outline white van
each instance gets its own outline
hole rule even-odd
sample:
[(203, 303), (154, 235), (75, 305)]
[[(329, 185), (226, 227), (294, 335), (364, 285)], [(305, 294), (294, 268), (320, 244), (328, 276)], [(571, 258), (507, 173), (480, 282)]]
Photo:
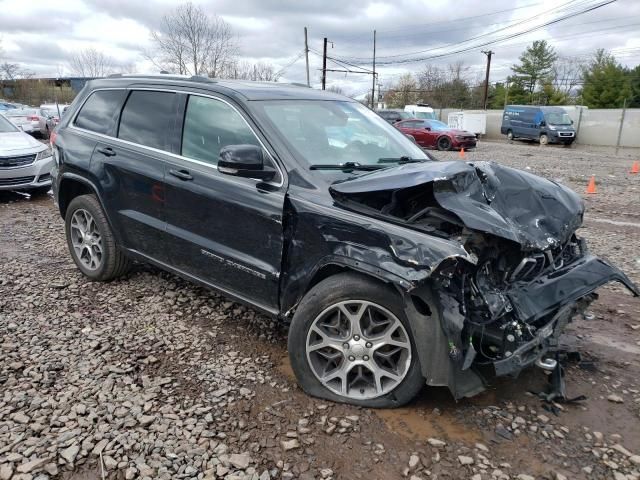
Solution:
[(415, 105), (406, 105), (403, 110), (410, 113), (413, 117), (421, 119), (436, 119), (435, 113), (433, 109), (427, 104), (419, 104)]

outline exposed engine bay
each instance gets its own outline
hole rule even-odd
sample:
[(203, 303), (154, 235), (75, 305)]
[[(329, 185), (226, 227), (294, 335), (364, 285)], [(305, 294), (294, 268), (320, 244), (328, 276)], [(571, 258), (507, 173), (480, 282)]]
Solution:
[(597, 297), (593, 290), (612, 280), (620, 281), (638, 296), (638, 290), (621, 271), (588, 253), (585, 242), (574, 234), (582, 223), (584, 208), (580, 197), (564, 186), (521, 171), (491, 163), (435, 162), (432, 170), (405, 164), (395, 175), (378, 175), (374, 173), (333, 185), (330, 191), (340, 206), (426, 233), (425, 242), (432, 236), (459, 242), (473, 261), (447, 258), (432, 267), (431, 283), (442, 306), (441, 324), (447, 339), (449, 359), (463, 372), (473, 365), (492, 364), (497, 375), (517, 374), (524, 367), (538, 361), (553, 346), (569, 321), (584, 310)]

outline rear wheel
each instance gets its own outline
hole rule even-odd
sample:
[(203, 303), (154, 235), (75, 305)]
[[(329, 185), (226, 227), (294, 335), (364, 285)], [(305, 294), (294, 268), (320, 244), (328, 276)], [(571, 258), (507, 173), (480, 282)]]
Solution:
[(352, 273), (344, 273), (326, 279), (318, 284), (304, 297), (295, 314), (290, 328), (288, 346), (292, 367), (301, 386), (308, 394), (336, 401), (371, 407), (391, 407), (400, 406), (411, 400), (425, 383), (422, 377), (409, 324), (404, 312), (401, 296), (388, 287), (364, 276)]
[(539, 141), (540, 145), (547, 145), (549, 142), (549, 138), (547, 134), (541, 134), (539, 138)]
[(74, 261), (83, 274), (93, 280), (100, 281), (108, 281), (123, 275), (129, 270), (131, 263), (116, 244), (115, 239), (100, 203), (94, 195), (81, 195), (71, 201), (65, 215), (65, 229), (69, 250)]
[(450, 138), (445, 136), (438, 138), (437, 145), (437, 149), (443, 151), (450, 150), (452, 143)]

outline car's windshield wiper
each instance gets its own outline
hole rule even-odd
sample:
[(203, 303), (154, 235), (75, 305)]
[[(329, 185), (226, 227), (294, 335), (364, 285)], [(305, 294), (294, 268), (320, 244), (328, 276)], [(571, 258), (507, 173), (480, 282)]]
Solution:
[(360, 164), (356, 162), (345, 162), (341, 164), (314, 164), (310, 166), (310, 170), (352, 170), (371, 171), (378, 170), (385, 167), (380, 165), (376, 165)]
[(400, 164), (415, 163), (419, 163), (424, 162), (429, 160), (421, 159), (417, 159), (411, 158), (407, 156), (400, 156), (402, 157), (390, 158), (382, 158), (378, 159), (378, 163), (396, 163)]

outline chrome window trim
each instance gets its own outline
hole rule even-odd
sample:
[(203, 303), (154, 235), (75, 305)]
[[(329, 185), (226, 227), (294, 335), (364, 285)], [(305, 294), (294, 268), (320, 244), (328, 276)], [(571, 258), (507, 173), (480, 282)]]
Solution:
[[(73, 118), (69, 123), (67, 128), (98, 136), (102, 138), (124, 143), (126, 145), (135, 146), (147, 150), (151, 152), (164, 154), (174, 158), (189, 162), (209, 168), (219, 173), (217, 166), (203, 161), (190, 158), (164, 150), (158, 149), (137, 143), (85, 129), (75, 125), (76, 119), (87, 101), (95, 92), (104, 90), (145, 91), (155, 91), (198, 96), (209, 98), (223, 102), (241, 117), (243, 121), (256, 138), (260, 145), (268, 154), (280, 175), (280, 183), (264, 182), (258, 180), (249, 178), (248, 180), (255, 180), (256, 183), (265, 183), (279, 188), (284, 185), (286, 177), (284, 172), (286, 171), (279, 163), (277, 159), (272, 155), (258, 135), (239, 110), (232, 104), (223, 98), (214, 95), (174, 89), (143, 87), (105, 87), (93, 90), (82, 102), (75, 113)], [(220, 177), (240, 185), (247, 185), (249, 183), (233, 181), (222, 173)]]

